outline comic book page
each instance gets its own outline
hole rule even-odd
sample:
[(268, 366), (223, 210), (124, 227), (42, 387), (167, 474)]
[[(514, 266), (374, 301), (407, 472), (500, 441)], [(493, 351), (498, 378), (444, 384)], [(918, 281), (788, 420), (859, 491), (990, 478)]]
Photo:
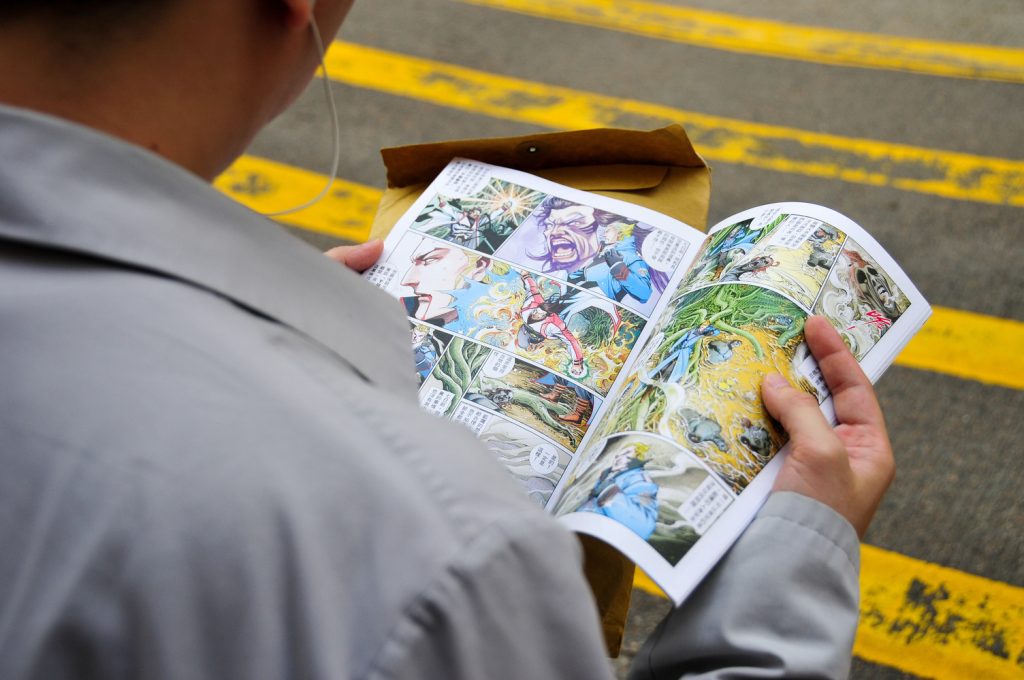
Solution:
[(427, 411), (470, 428), (539, 505), (546, 506), (607, 408), (606, 398), (620, 382), (623, 366), (649, 333), (646, 327), (688, 270), (705, 234), (647, 209), (554, 184), (531, 175), (458, 158), (445, 169), (390, 232), (381, 260), (365, 274), (368, 279), (400, 300), (409, 318), (409, 337), (422, 405)]
[(635, 561), (678, 603), (686, 597), (750, 522), (769, 492), (787, 439), (765, 411), (760, 398), (760, 383), (769, 372), (778, 372), (818, 399), (826, 415), (834, 421), (829, 392), (803, 340), (803, 324), (811, 313), (830, 319), (872, 380), (877, 379), (930, 313), (930, 308), (906, 276), (878, 244), (852, 221), (833, 211), (809, 204), (783, 203), (752, 209), (723, 221), (711, 230), (683, 283), (665, 296), (657, 317), (608, 400), (608, 408), (554, 495), (553, 510), (573, 529), (602, 537)]

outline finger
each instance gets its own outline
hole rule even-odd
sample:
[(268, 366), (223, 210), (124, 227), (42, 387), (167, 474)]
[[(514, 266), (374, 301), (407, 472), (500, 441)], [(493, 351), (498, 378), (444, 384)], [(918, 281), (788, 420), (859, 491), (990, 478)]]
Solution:
[(814, 398), (791, 385), (781, 374), (773, 373), (766, 377), (762, 386), (762, 393), (764, 404), (770, 415), (780, 422), (796, 446), (801, 442), (828, 442), (836, 437)]
[(882, 413), (869, 380), (839, 334), (825, 318), (820, 316), (810, 316), (805, 323), (805, 335), (806, 341), (820, 368), (833, 397), (833, 403), (839, 423), (873, 425), (881, 425), (883, 421)]
[(329, 250), (324, 254), (358, 272), (363, 272), (376, 262), (380, 258), (383, 248), (383, 242), (378, 238), (365, 243), (351, 246), (339, 246)]

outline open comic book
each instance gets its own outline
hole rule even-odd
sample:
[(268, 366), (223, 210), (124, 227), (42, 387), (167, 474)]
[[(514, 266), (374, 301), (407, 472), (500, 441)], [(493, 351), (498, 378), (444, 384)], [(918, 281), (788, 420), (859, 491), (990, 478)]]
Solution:
[(831, 321), (874, 381), (931, 313), (927, 303), (886, 252), (856, 224), (832, 210), (804, 203), (779, 203), (746, 210), (703, 233), (645, 208), (569, 188), (517, 171), (457, 158), (440, 174), (389, 234), (382, 259), (365, 274), (369, 280), (399, 298), (407, 312), (422, 407), (470, 428), (521, 483), (528, 495), (575, 531), (593, 535), (616, 547), (646, 571), (677, 603), (686, 597), (749, 523), (769, 492), (787, 439), (764, 411), (759, 392), (763, 376), (775, 370), (818, 399), (826, 416), (833, 417), (829, 393), (802, 339), (806, 316), (819, 313)]

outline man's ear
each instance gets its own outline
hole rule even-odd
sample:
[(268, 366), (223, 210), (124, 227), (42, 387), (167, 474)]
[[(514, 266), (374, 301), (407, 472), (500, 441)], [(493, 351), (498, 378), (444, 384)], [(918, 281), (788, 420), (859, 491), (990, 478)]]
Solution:
[(289, 28), (300, 28), (304, 29), (309, 26), (312, 17), (312, 13), (315, 0), (278, 0), (283, 7), (286, 24)]

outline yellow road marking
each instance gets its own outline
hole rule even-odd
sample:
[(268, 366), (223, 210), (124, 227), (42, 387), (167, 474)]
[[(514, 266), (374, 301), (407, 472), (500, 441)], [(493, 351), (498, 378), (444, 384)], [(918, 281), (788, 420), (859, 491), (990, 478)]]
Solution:
[[(933, 307), (933, 315), (894, 362), (899, 365), (947, 374), (970, 380), (1017, 389), (1024, 389), (1024, 323), (943, 307)], [(325, 176), (261, 158), (243, 156), (216, 181), (216, 186), (229, 195), (258, 211), (267, 212), (299, 204), (313, 196), (322, 188)], [(361, 241), (367, 238), (381, 193), (379, 189), (338, 179), (328, 197), (316, 205), (293, 215), (283, 217), (281, 221), (296, 227), (351, 241)]]
[[(1020, 678), (1024, 672), (1024, 589), (911, 558), (867, 545), (862, 545), (860, 620), (854, 650), (855, 655), (868, 661), (892, 666), (920, 676), (939, 679), (980, 678)], [(634, 583), (636, 588), (664, 598), (662, 591), (642, 572), (638, 571)]]
[[(327, 180), (325, 176), (258, 157), (243, 156), (215, 181), (216, 187), (233, 198), (259, 212), (265, 213), (289, 208), (303, 203), (319, 193)], [(280, 217), (278, 221), (300, 228), (351, 241), (365, 241), (380, 198), (380, 191), (370, 187), (337, 179), (326, 196), (317, 204), (293, 214)]]
[(683, 124), (698, 151), (707, 159), (796, 174), (885, 187), (951, 198), (1024, 207), (1024, 161), (974, 155), (813, 132), (701, 114), (660, 105), (548, 85), (337, 41), (328, 52), (327, 63), (331, 78), (342, 83), (484, 115), (557, 129), (582, 129), (608, 126), (650, 129), (672, 123)]
[(897, 358), (896, 363), (908, 367), (939, 372), (986, 383), (1017, 389), (1024, 389), (1024, 323), (949, 308), (935, 307), (931, 318)]
[(461, 0), (467, 3), (541, 17), (637, 34), (647, 37), (760, 56), (777, 57), (836, 65), (905, 71), (933, 75), (1024, 83), (1024, 50), (1014, 48), (947, 42), (837, 30), (828, 28), (799, 25), (637, 0)]

